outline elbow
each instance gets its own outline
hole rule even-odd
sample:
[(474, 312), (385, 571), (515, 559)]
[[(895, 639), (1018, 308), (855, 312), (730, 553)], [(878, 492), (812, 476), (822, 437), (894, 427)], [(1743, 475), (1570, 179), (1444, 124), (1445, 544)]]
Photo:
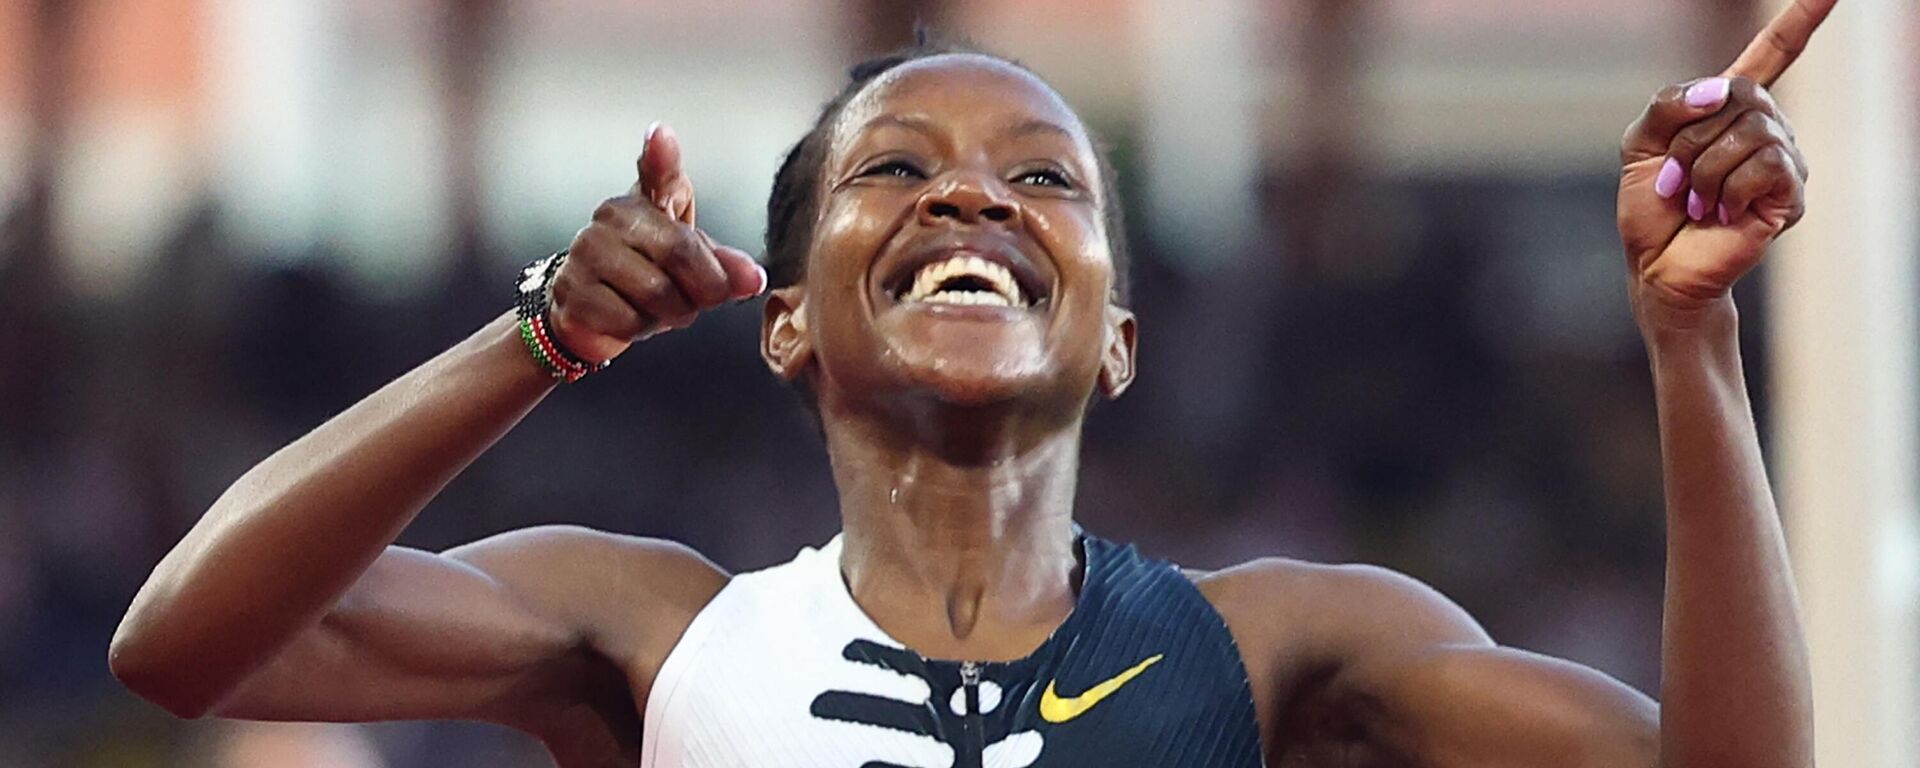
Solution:
[(1625, 707), (1603, 713), (1587, 713), (1576, 722), (1566, 724), (1566, 754), (1552, 764), (1594, 768), (1653, 768), (1670, 765), (1663, 760), (1660, 726), (1655, 712), (1634, 707)]
[(130, 691), (182, 719), (198, 719), (210, 713), (217, 699), (203, 682), (196, 686), (195, 676), (186, 665), (168, 659), (154, 647), (155, 643), (133, 627), (131, 617), (116, 630), (108, 651), (108, 666), (114, 677)]
[(1814, 761), (1810, 750), (1778, 750), (1776, 745), (1758, 748), (1743, 746), (1715, 749), (1674, 748), (1670, 746), (1662, 751), (1661, 768), (1813, 768)]
[(1572, 764), (1591, 768), (1614, 768), (1618, 766), (1633, 766), (1647, 768), (1656, 768), (1663, 765), (1657, 729), (1648, 731), (1611, 732), (1605, 738), (1590, 741), (1587, 749), (1583, 750), (1581, 759)]

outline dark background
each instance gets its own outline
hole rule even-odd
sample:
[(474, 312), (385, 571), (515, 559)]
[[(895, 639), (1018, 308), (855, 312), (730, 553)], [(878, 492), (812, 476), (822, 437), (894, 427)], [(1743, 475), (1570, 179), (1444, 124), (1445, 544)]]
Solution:
[[(0, 10), (6, 182), (0, 198), (0, 766), (524, 766), (544, 759), (528, 741), (483, 725), (413, 724), (319, 728), (179, 722), (122, 690), (106, 673), (105, 646), (134, 589), (225, 486), (265, 455), (505, 310), (516, 266), (564, 244), (598, 199), (622, 191), (644, 118), (667, 116), (686, 137), (704, 213), (729, 242), (756, 244), (771, 165), (854, 60), (902, 41), (917, 17), (1025, 60), (1054, 81), (1111, 143), (1130, 197), (1142, 373), (1124, 400), (1097, 408), (1088, 430), (1077, 514), (1087, 528), (1201, 569), (1269, 555), (1386, 564), (1435, 585), (1480, 618), (1498, 641), (1591, 664), (1649, 693), (1657, 687), (1662, 553), (1657, 442), (1646, 364), (1625, 303), (1613, 217), (1617, 135), (1653, 90), (1729, 59), (1756, 16), (1747, 2), (1326, 2), (1220, 3), (1248, 21), (1214, 50), (1185, 50), (1223, 26), (1168, 2), (813, 3), (409, 2), (258, 3), (13, 0)], [(557, 392), (428, 508), (401, 541), (435, 549), (533, 523), (567, 522), (684, 541), (735, 571), (770, 566), (838, 527), (824, 453), (796, 399), (767, 374), (754, 349), (759, 304), (718, 310), (688, 330), (642, 344), (603, 374)], [(1197, 150), (1166, 141), (1222, 99), (1245, 110), (1219, 119), (1250, 163), (1181, 167)], [(1231, 84), (1238, 96), (1211, 97), (1143, 83), (1170, 76)], [(1753, 294), (1741, 302), (1750, 343), (1765, 333), (1766, 310)], [(1228, 195), (1177, 199), (1193, 183)], [(1747, 344), (1749, 368), (1765, 370), (1761, 344)]]

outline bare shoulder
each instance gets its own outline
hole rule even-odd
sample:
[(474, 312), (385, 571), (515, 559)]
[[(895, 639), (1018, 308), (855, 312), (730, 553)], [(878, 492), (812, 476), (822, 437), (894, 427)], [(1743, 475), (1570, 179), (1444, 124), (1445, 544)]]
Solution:
[(1435, 645), (1492, 646), (1490, 638), (1466, 611), (1427, 584), (1391, 569), (1364, 564), (1323, 564), (1284, 558), (1264, 558), (1214, 572), (1196, 575), (1195, 584), (1227, 622), (1252, 676), (1290, 686), (1313, 677), (1338, 674), (1371, 657)]
[(1282, 557), (1264, 557), (1255, 561), (1194, 575), (1194, 582), (1220, 612), (1270, 612), (1274, 609), (1291, 609), (1294, 620), (1312, 619), (1314, 624), (1372, 624), (1384, 614), (1398, 625), (1414, 619), (1424, 624), (1470, 624), (1479, 630), (1475, 620), (1448, 597), (1414, 577), (1376, 564), (1342, 564), (1310, 563)]
[(1371, 700), (1366, 671), (1384, 659), (1403, 658), (1437, 646), (1491, 647), (1491, 641), (1467, 613), (1431, 587), (1405, 574), (1373, 565), (1316, 563), (1278, 557), (1255, 560), (1215, 572), (1189, 575), (1222, 616), (1242, 654), (1267, 744), (1282, 746), (1270, 758), (1298, 759), (1318, 764), (1355, 747), (1354, 735), (1373, 709), (1356, 703)]
[(727, 572), (685, 544), (662, 539), (612, 533), (577, 525), (546, 525), (505, 532), (445, 551), (445, 556), (473, 566), (519, 590), (532, 590), (542, 598), (554, 598), (588, 607), (596, 603), (674, 607), (698, 611), (728, 582)]
[(1392, 755), (1424, 764), (1419, 755), (1521, 755), (1517, 760), (1460, 759), (1442, 764), (1568, 765), (1567, 748), (1595, 757), (1580, 765), (1653, 765), (1657, 742), (1657, 710), (1650, 699), (1598, 672), (1579, 665), (1496, 645), (1469, 614), (1435, 589), (1405, 574), (1370, 565), (1327, 565), (1273, 557), (1198, 576), (1194, 582), (1223, 615), (1241, 648), (1269, 744), (1283, 745), (1281, 756), (1311, 762), (1355, 751)]
[(552, 614), (573, 626), (584, 627), (604, 653), (646, 669), (656, 666), (691, 621), (730, 580), (726, 571), (692, 548), (674, 541), (613, 533), (575, 525), (548, 525), (508, 531), (445, 551), (444, 556), (473, 567), (493, 578), (532, 610)]

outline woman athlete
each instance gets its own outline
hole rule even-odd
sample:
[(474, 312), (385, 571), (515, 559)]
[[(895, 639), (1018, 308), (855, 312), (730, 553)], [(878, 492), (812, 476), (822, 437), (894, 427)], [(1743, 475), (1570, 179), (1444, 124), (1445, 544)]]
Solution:
[(1804, 163), (1767, 86), (1787, 69), (1835, 0), (1803, 0), (1776, 19), (1725, 74), (1665, 88), (1625, 135), (1618, 208), (1633, 309), (1651, 357), (1664, 459), (1668, 537), (1661, 705), (1592, 669), (1495, 645), (1469, 615), (1427, 587), (1386, 570), (1267, 559), (1212, 573), (1184, 572), (1078, 530), (1071, 517), (1081, 428), (1091, 396), (1118, 397), (1134, 378), (1136, 319), (1124, 308), (1111, 180), (1079, 118), (1048, 85), (1020, 67), (987, 55), (919, 50), (866, 64), (785, 160), (769, 208), (768, 277), (747, 254), (702, 235), (673, 132), (650, 131), (633, 189), (600, 205), (555, 273), (529, 270), (530, 294), (548, 298), (545, 341), (585, 361), (614, 359), (635, 340), (688, 324), (699, 311), (766, 291), (760, 348), (771, 371), (800, 388), (818, 413), (839, 495), (843, 535), (781, 567), (733, 577), (683, 545), (564, 526), (518, 530), (434, 554), (391, 544), (444, 485), (540, 402), (573, 364), (529, 354), (542, 343), (505, 316), (272, 455), (237, 481), (154, 571), (113, 639), (111, 668), (130, 688), (181, 716), (290, 720), (471, 719), (503, 724), (540, 738), (561, 766), (1650, 766), (1811, 766), (1811, 689), (1791, 576), (1746, 397), (1730, 288), (1803, 212)]

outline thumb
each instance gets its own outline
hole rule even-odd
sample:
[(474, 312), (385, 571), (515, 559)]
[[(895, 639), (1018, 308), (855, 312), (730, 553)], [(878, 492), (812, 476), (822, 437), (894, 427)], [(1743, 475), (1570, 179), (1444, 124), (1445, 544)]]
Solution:
[(759, 295), (767, 289), (769, 280), (766, 270), (750, 255), (742, 250), (728, 246), (714, 245), (712, 250), (728, 279), (730, 298), (744, 299)]
[(648, 127), (642, 154), (638, 162), (639, 196), (652, 202), (671, 217), (690, 226), (695, 223), (695, 199), (692, 184), (683, 171), (681, 147), (677, 135), (671, 127), (661, 122), (656, 122)]

